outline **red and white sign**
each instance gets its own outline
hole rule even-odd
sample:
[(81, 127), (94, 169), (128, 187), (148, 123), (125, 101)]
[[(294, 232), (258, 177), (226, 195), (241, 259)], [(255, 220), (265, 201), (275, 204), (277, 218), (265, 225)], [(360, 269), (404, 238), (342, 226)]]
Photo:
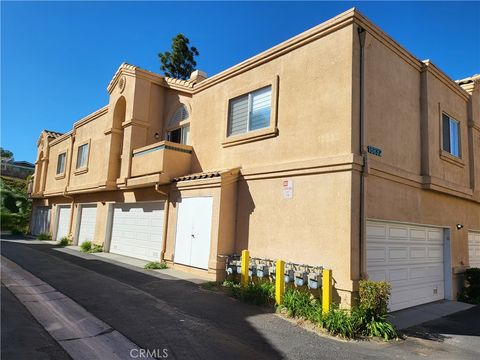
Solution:
[(283, 182), (283, 198), (285, 199), (289, 199), (293, 198), (293, 180), (289, 179), (284, 179)]

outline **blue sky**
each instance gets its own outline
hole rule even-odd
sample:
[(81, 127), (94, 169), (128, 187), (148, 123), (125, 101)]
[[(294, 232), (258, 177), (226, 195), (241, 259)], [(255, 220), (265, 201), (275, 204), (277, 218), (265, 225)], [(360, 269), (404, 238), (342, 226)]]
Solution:
[(480, 2), (269, 2), (180, 2), (175, 3), (161, 2), (1, 2), (1, 145), (13, 151), (17, 160), (35, 161), (36, 142), (42, 128), (63, 132), (70, 130), (73, 122), (108, 103), (106, 87), (119, 65), (125, 61), (159, 73), (158, 52), (169, 48), (172, 37), (181, 32), (189, 37), (193, 45), (199, 49), (198, 68), (207, 72), (211, 76), (324, 21), (354, 6), (418, 58), (431, 60), (454, 80), (480, 72)]

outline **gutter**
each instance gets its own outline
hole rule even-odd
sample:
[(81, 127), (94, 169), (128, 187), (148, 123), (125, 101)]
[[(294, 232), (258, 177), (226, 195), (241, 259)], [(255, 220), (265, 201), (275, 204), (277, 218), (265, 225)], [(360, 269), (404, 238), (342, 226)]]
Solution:
[(158, 193), (166, 197), (164, 218), (163, 231), (163, 237), (162, 248), (160, 256), (160, 260), (164, 262), (164, 255), (166, 251), (167, 233), (168, 224), (169, 208), (170, 198), (169, 193), (160, 190), (160, 186), (158, 182), (155, 185), (154, 190)]
[(366, 277), (365, 265), (366, 247), (366, 221), (365, 217), (366, 179), (368, 175), (368, 160), (365, 144), (365, 130), (364, 107), (364, 48), (365, 44), (366, 30), (360, 26), (357, 28), (360, 47), (360, 74), (359, 85), (360, 89), (359, 98), (359, 113), (360, 129), (359, 133), (360, 153), (363, 159), (363, 164), (360, 179), (360, 219), (359, 250), (360, 254), (359, 269), (359, 275), (361, 279)]

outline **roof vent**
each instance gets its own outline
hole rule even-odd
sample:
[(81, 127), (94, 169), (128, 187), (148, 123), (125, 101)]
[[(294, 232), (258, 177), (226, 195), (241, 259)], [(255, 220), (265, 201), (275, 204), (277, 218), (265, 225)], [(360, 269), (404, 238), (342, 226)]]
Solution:
[(206, 79), (207, 77), (207, 73), (203, 71), (199, 70), (196, 70), (191, 73), (189, 81), (191, 81), (195, 83), (198, 83)]

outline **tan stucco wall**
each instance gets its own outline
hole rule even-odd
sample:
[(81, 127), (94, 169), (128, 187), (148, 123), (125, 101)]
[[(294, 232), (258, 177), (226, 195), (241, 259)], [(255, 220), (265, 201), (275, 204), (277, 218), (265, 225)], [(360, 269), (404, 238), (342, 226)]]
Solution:
[[(110, 95), (108, 107), (97, 116), (91, 115), (76, 123), (73, 130), (75, 141), (67, 160), (72, 159), (72, 168), (66, 179), (55, 179), (56, 156), (71, 143), (67, 136), (45, 147), (49, 140), (39, 142), (39, 152), (49, 160), (45, 195), (62, 194), (66, 184), (75, 204), (97, 202), (97, 224), (94, 242), (105, 243), (109, 203), (118, 202), (152, 201), (166, 198), (153, 190), (156, 183), (169, 178), (164, 174), (142, 178), (155, 164), (150, 153), (132, 167), (131, 155), (134, 150), (162, 141), (169, 127), (168, 121), (181, 103), (185, 103), (190, 113), (191, 166), (183, 164), (180, 172), (178, 157), (166, 156), (160, 167), (176, 176), (210, 170), (241, 168), (238, 182), (226, 182), (222, 179), (171, 184), (167, 232), (164, 256), (167, 261), (174, 258), (176, 223), (176, 203), (186, 196), (212, 196), (214, 200), (209, 273), (215, 277), (222, 271), (222, 261), (217, 255), (249, 249), (252, 256), (328, 267), (333, 269), (337, 297), (349, 304), (361, 273), (360, 176), (362, 161), (360, 154), (360, 49), (356, 22), (366, 28), (364, 89), (365, 143), (382, 149), (382, 157), (368, 154), (365, 218), (407, 222), (452, 228), (452, 265), (455, 269), (468, 264), (466, 230), (454, 231), (454, 224), (463, 223), (466, 229), (480, 230), (480, 95), (477, 89), (472, 98), (444, 75), (431, 63), (419, 61), (356, 12), (351, 22), (341, 23), (338, 28), (316, 33), (315, 38), (291, 39), (284, 44), (281, 52), (273, 49), (198, 84), (168, 80), (129, 65), (120, 68), (108, 88)], [(258, 132), (262, 136), (252, 139), (253, 132), (234, 141), (226, 137), (229, 100), (267, 85), (272, 85), (272, 120), (269, 128)], [(452, 163), (441, 156), (441, 114), (443, 110), (461, 122), (461, 161)], [(90, 140), (88, 172), (75, 174), (77, 146)], [(283, 199), (282, 184), (284, 179), (294, 180), (293, 199)], [(48, 203), (70, 203), (72, 198), (50, 197)], [(113, 115), (125, 99), (125, 115), (120, 119)], [(138, 175), (132, 184), (149, 188), (132, 190), (128, 188), (132, 175)], [(71, 229), (74, 235), (76, 227), (76, 205)]]

